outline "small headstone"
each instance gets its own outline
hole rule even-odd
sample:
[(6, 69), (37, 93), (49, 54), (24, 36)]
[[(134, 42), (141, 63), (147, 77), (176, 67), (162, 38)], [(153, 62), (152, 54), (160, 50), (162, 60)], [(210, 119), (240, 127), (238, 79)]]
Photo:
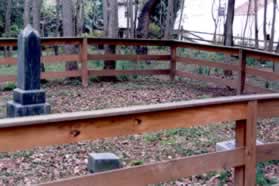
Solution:
[(116, 154), (110, 153), (90, 153), (88, 159), (88, 170), (92, 173), (107, 171), (121, 168), (121, 165), (120, 158), (115, 155)]
[(18, 60), (17, 64), (18, 68), (17, 73), (17, 87), (13, 93), (13, 101), (8, 102), (7, 109), (7, 117), (17, 117), (37, 115), (48, 114), (50, 113), (50, 105), (46, 101), (45, 91), (40, 88), (40, 76), (41, 68), (40, 70), (41, 56), (41, 50), (40, 37), (37, 31), (33, 30), (29, 24), (20, 34), (18, 40)]
[[(228, 140), (230, 141), (225, 141), (217, 143), (216, 146), (216, 151), (219, 152), (224, 151), (231, 150), (235, 149), (235, 140)], [(259, 145), (264, 144), (260, 141), (258, 140), (257, 139), (256, 144)]]

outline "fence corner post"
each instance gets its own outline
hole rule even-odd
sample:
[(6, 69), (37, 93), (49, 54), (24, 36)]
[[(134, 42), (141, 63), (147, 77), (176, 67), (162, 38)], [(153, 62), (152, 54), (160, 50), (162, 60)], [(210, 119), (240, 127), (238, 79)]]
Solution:
[(171, 49), (170, 60), (170, 77), (171, 81), (175, 80), (176, 70), (176, 51), (177, 47), (175, 45), (171, 45)]
[(237, 94), (239, 95), (244, 93), (246, 78), (246, 53), (244, 49), (240, 49), (239, 52), (239, 70), (237, 82)]
[(81, 73), (82, 83), (83, 87), (88, 87), (89, 72), (88, 67), (88, 44), (87, 37), (84, 37), (82, 40), (80, 51), (81, 65)]

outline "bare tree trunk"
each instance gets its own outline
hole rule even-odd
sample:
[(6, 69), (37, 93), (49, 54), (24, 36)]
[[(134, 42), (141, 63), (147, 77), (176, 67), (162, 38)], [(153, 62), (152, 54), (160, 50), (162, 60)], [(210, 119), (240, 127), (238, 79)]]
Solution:
[(219, 18), (215, 18), (214, 13), (214, 7), (216, 0), (213, 0), (211, 8), (211, 14), (214, 24), (214, 32), (213, 37), (213, 41), (215, 44), (217, 39), (216, 38), (218, 24), (218, 20), (217, 19)]
[[(61, 36), (60, 33), (60, 12), (61, 0), (56, 0), (56, 24), (55, 31), (56, 37), (60, 37)], [(59, 51), (59, 49), (57, 45), (56, 47), (55, 45), (54, 50), (55, 55), (58, 55)]]
[[(224, 45), (227, 46), (233, 46), (233, 28), (234, 14), (235, 0), (229, 0), (228, 4), (228, 8), (226, 20), (224, 27)], [(224, 72), (225, 76), (232, 76), (232, 71), (230, 70), (225, 70)], [(226, 56), (225, 58), (225, 62), (228, 63), (230, 62), (230, 56)]]
[(267, 33), (266, 28), (267, 14), (267, 0), (264, 0), (264, 14), (263, 27), (264, 41), (264, 50), (268, 49), (267, 48)]
[(30, 24), (30, 0), (24, 0), (24, 27), (29, 24)]
[(128, 38), (133, 38), (134, 36), (134, 17), (133, 2), (132, 0), (127, 0), (127, 14), (128, 12), (127, 18), (127, 22), (128, 34)]
[(77, 9), (77, 35), (81, 36), (83, 34), (84, 18), (84, 1), (82, 0), (78, 0), (77, 3), (78, 8)]
[(249, 0), (248, 5), (248, 7), (246, 19), (244, 27), (242, 41), (242, 45), (245, 46), (245, 37), (248, 23), (250, 14), (251, 12), (250, 13), (251, 5), (251, 0)]
[(255, 48), (258, 49), (259, 49), (259, 45), (258, 32), (259, 32), (258, 27), (258, 0), (254, 0), (254, 7), (255, 15), (254, 13), (255, 19), (254, 17), (255, 21)]
[(138, 9), (139, 4), (138, 0), (135, 0), (135, 16), (133, 26), (134, 24), (133, 28), (134, 26), (134, 32), (133, 30), (134, 34), (133, 37), (135, 38), (137, 34), (136, 32), (137, 28), (137, 23)]
[[(111, 38), (118, 38), (118, 4), (117, 0), (103, 0), (103, 4), (106, 9), (106, 10), (104, 13), (104, 24), (105, 22), (104, 28), (106, 36), (106, 37)], [(116, 62), (112, 60), (110, 60), (104, 62), (104, 69), (115, 69), (116, 67)], [(105, 53), (108, 54), (115, 54), (116, 50), (115, 46), (109, 45), (110, 46), (105, 46)], [(110, 81), (115, 80), (115, 77), (105, 77), (104, 80)]]
[(185, 0), (181, 0), (180, 5), (181, 12), (179, 20), (178, 30), (180, 31), (180, 40), (182, 40), (183, 34), (183, 27), (180, 25), (182, 25), (182, 21), (184, 12)]
[(6, 6), (5, 21), (5, 31), (6, 37), (9, 37), (10, 28), (11, 24), (11, 12), (12, 4), (12, 0), (7, 0), (6, 3), (7, 3)]
[[(62, 4), (63, 30), (63, 36), (66, 37), (72, 37), (74, 36), (74, 32), (73, 15), (73, 4), (72, 0), (62, 0)], [(73, 70), (77, 70), (78, 68), (77, 62), (67, 62), (65, 68), (66, 66), (66, 70), (70, 71)], [(75, 51), (75, 47), (71, 46), (65, 46), (65, 53), (70, 54), (74, 53)]]
[(273, 51), (273, 45), (275, 32), (275, 28), (276, 14), (277, 0), (273, 0), (273, 13), (272, 24), (271, 31), (271, 35), (269, 43), (269, 51)]
[(32, 10), (33, 24), (33, 28), (39, 32), (40, 34), (41, 32), (40, 24), (41, 16), (40, 12), (41, 12), (42, 0), (33, 0), (32, 3)]
[[(10, 33), (11, 21), (11, 12), (12, 4), (12, 0), (7, 0), (6, 10), (5, 17), (5, 37), (10, 37)], [(4, 51), (4, 55), (5, 57), (10, 56), (10, 49), (8, 46), (7, 48), (5, 47)]]
[(56, 26), (55, 30), (57, 38), (58, 37), (60, 37), (60, 31), (59, 33), (60, 23), (60, 10), (61, 0), (56, 0)]
[(227, 46), (233, 46), (233, 26), (234, 16), (234, 12), (235, 0), (229, 0), (228, 7), (227, 15), (226, 20), (224, 27), (224, 45)]
[(164, 38), (167, 39), (171, 39), (173, 31), (174, 19), (174, 1), (172, 0), (168, 0), (168, 6), (167, 15), (167, 19), (165, 31)]
[(150, 16), (151, 14), (154, 10), (157, 4), (161, 2), (158, 0), (148, 0), (144, 5), (142, 10), (138, 19), (137, 37), (138, 38), (147, 38), (148, 36), (149, 28)]

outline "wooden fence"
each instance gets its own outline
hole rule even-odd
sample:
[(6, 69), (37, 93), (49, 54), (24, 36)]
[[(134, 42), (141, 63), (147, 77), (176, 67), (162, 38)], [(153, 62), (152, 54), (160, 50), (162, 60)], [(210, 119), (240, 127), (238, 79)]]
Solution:
[[(125, 39), (84, 38), (46, 38), (42, 40), (42, 47), (72, 45), (78, 46), (79, 50), (76, 54), (64, 54), (48, 56), (43, 56), (42, 59), (43, 63), (50, 64), (72, 61), (76, 61), (80, 63), (80, 67), (78, 70), (57, 72), (48, 72), (42, 73), (42, 78), (45, 79), (57, 78), (76, 77), (81, 77), (83, 86), (87, 87), (89, 77), (92, 76), (129, 75), (137, 74), (138, 75), (168, 75), (172, 80), (177, 76), (215, 83), (215, 84), (220, 85), (220, 84), (237, 89), (238, 94), (243, 93), (245, 89), (260, 92), (273, 92), (269, 89), (266, 89), (262, 87), (258, 87), (252, 84), (247, 83), (247, 75), (252, 75), (273, 81), (279, 81), (279, 74), (269, 71), (248, 67), (246, 60), (249, 57), (258, 59), (271, 61), (275, 63), (279, 63), (279, 55), (274, 53), (268, 53), (256, 50), (247, 49), (236, 47), (229, 47), (209, 45), (198, 44), (186, 42), (167, 40), (147, 40)], [(88, 60), (116, 60), (137, 61), (141, 60), (164, 61), (170, 61), (169, 69), (147, 70), (93, 70), (88, 67)], [(169, 54), (161, 55), (152, 55), (148, 54), (144, 55), (134, 54), (136, 55), (114, 54), (91, 54), (88, 48), (93, 45), (96, 46), (112, 45), (119, 46), (154, 46), (169, 47)], [(177, 70), (177, 62), (185, 64), (193, 64), (197, 65), (224, 69), (225, 70), (230, 70), (238, 73), (238, 77), (232, 80), (229, 80), (220, 78), (201, 75), (188, 72), (184, 72)], [(222, 62), (212, 62), (212, 61), (183, 57), (178, 54), (177, 49), (181, 48), (193, 49), (201, 51), (221, 53), (221, 54), (238, 56), (239, 61), (237, 64), (229, 64)], [(16, 39), (0, 39), (0, 47), (16, 47)], [(16, 65), (16, 58), (8, 57), (10, 58), (0, 58), (0, 65)], [(0, 75), (0, 82), (15, 81), (16, 79), (16, 75)]]
[(58, 114), (42, 116), (11, 119), (4, 119), (0, 121), (0, 152), (7, 152), (26, 149), (34, 147), (78, 142), (84, 140), (95, 140), (95, 139), (157, 131), (165, 129), (184, 128), (216, 124), (222, 125), (226, 122), (235, 122), (235, 130), (236, 148), (230, 151), (216, 152), (187, 157), (178, 159), (116, 170), (60, 180), (42, 185), (49, 186), (81, 185), (84, 186), (90, 185), (99, 186), (140, 186), (165, 182), (181, 178), (216, 170), (234, 168), (234, 181), (236, 186), (249, 186), (256, 185), (256, 163), (271, 160), (279, 160), (279, 142), (260, 145), (256, 145), (256, 129), (257, 119), (263, 119), (279, 116), (279, 94), (266, 94), (264, 95), (240, 96), (208, 99), (144, 106), (138, 106), (123, 108), (64, 114)]

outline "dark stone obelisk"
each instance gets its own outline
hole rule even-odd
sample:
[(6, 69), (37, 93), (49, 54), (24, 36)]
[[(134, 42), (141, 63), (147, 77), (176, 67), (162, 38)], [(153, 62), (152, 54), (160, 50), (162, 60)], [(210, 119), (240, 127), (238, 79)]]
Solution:
[(13, 93), (13, 101), (8, 102), (7, 107), (7, 117), (17, 117), (37, 115), (48, 114), (50, 113), (50, 105), (46, 101), (45, 91), (40, 88), (40, 74), (41, 70), (40, 66), (41, 56), (41, 52), (40, 37), (37, 31), (35, 31), (29, 24), (20, 34), (18, 38), (18, 57), (17, 68), (18, 66), (17, 75), (17, 87)]

